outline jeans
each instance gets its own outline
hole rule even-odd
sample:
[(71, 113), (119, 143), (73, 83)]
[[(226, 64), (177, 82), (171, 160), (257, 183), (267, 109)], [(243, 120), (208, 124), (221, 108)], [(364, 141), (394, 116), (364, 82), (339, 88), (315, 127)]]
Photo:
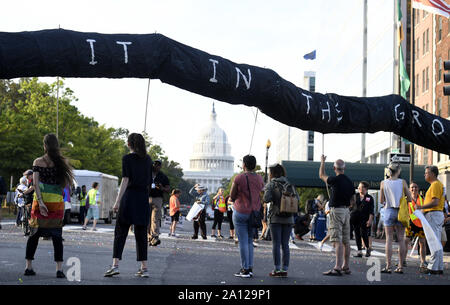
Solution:
[[(272, 238), (272, 251), (275, 269), (276, 270), (281, 270), (288, 271), (290, 255), (289, 244), (289, 240), (290, 234), (292, 230), (292, 224), (269, 224)], [(280, 247), (283, 253), (282, 259), (280, 253)], [(281, 266), (281, 260), (282, 260), (282, 269)]]
[(241, 259), (241, 268), (246, 269), (253, 269), (253, 236), (254, 232), (253, 228), (249, 227), (249, 222), (251, 214), (247, 214), (239, 213), (236, 209), (233, 213), (233, 221), (238, 239)]
[[(441, 236), (443, 227), (444, 220), (444, 216), (442, 211), (432, 211), (425, 214), (425, 218), (429, 223), (436, 236), (439, 241), (441, 241)], [(442, 249), (431, 255), (428, 266), (428, 269), (437, 271), (438, 270), (444, 270), (443, 253), (443, 249)]]

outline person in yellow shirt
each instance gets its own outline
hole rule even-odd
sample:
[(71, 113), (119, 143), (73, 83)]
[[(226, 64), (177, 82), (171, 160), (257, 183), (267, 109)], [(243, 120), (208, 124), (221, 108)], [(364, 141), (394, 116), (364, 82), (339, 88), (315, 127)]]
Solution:
[[(425, 169), (425, 180), (431, 184), (425, 195), (424, 205), (415, 207), (422, 210), (426, 219), (432, 228), (438, 239), (440, 240), (442, 228), (444, 221), (444, 216), (443, 212), (444, 204), (444, 190), (443, 185), (437, 178), (439, 172), (437, 166), (427, 166)], [(443, 274), (444, 265), (443, 260), (443, 248), (433, 254), (430, 259), (427, 269), (422, 271), (422, 273), (433, 274)]]

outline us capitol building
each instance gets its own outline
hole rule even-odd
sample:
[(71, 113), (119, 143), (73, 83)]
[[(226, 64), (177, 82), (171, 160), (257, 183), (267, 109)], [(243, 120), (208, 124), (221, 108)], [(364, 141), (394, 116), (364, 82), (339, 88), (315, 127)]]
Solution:
[(193, 182), (202, 184), (208, 188), (208, 193), (216, 193), (218, 188), (222, 186), (221, 182), (223, 178), (229, 179), (234, 174), (234, 158), (231, 154), (231, 147), (228, 142), (226, 133), (220, 128), (216, 121), (217, 116), (213, 103), (213, 107), (210, 119), (209, 124), (202, 129), (193, 147), (193, 152), (190, 158), (190, 167), (188, 171), (184, 171), (184, 179), (193, 181)]

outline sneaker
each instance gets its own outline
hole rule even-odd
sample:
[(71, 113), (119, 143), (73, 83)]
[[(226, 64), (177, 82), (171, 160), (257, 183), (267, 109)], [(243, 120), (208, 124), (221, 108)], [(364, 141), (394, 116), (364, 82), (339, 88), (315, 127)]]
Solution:
[(202, 236), (203, 240), (206, 240), (207, 238), (207, 236)]
[(287, 276), (287, 272), (286, 272), (279, 270), (273, 270), (270, 274), (269, 272), (269, 276), (272, 277), (283, 277)]
[(190, 238), (193, 239), (195, 239), (193, 240), (198, 239), (198, 236), (194, 235)]
[(248, 270), (242, 269), (240, 269), (239, 272), (235, 273), (234, 276), (239, 277), (246, 278), (250, 278), (251, 276)]
[(148, 270), (146, 269), (139, 269), (135, 275), (135, 276), (140, 277), (147, 278), (149, 277)]
[(251, 267), (250, 269), (249, 267), (248, 271), (250, 275), (250, 277), (253, 277), (254, 275)]
[(255, 248), (259, 245), (255, 242), (253, 242), (254, 249)]
[(65, 273), (64, 275), (63, 271), (58, 270), (56, 273), (56, 277), (59, 278), (66, 278)]
[(26, 269), (24, 273), (25, 276), (32, 276), (36, 275), (35, 271), (31, 269)]
[(117, 266), (111, 266), (110, 269), (107, 270), (104, 275), (106, 277), (112, 277), (114, 275), (120, 274), (119, 269), (119, 267)]
[(87, 227), (83, 226), (82, 229), (83, 230), (87, 230)]

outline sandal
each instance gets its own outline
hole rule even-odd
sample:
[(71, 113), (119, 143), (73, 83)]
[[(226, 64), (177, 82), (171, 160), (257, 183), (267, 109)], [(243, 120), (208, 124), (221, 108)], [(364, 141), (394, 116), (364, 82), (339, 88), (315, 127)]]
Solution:
[(323, 272), (323, 275), (332, 276), (342, 276), (341, 270), (335, 269), (330, 269), (329, 271), (325, 272)]
[(395, 269), (394, 272), (399, 274), (403, 274), (403, 270), (401, 269), (404, 269), (399, 267)]
[(352, 273), (351, 272), (349, 268), (342, 268), (342, 272), (345, 272), (343, 273), (348, 275)]
[(384, 273), (392, 274), (390, 273), (392, 272), (390, 268), (384, 267), (386, 268), (384, 268), (379, 272)]

